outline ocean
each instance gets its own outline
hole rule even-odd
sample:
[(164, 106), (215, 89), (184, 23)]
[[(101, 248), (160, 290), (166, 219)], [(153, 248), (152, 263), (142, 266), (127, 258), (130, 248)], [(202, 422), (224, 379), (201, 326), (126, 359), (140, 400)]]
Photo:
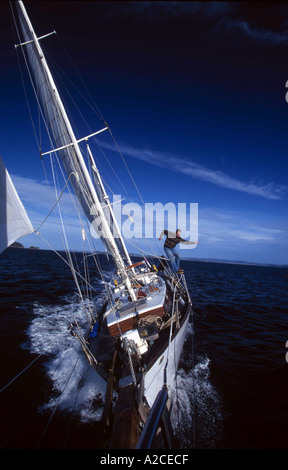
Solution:
[[(173, 426), (179, 449), (287, 449), (288, 421), (287, 390), (288, 382), (288, 333), (287, 324), (288, 304), (287, 300), (288, 268), (280, 267), (182, 260), (193, 305), (193, 312), (177, 374), (177, 386), (174, 393)], [(69, 324), (75, 321), (83, 322), (83, 309), (69, 268), (53, 251), (8, 248), (0, 257), (0, 414), (1, 418), (0, 445), (2, 449), (104, 449), (107, 440), (100, 422), (105, 390), (104, 383), (90, 367), (81, 353), (79, 344), (69, 332)], [(103, 283), (95, 269), (90, 279), (100, 294)], [(109, 279), (110, 268), (105, 255), (101, 255), (104, 265), (103, 277)], [(81, 270), (81, 254), (74, 254)], [(96, 308), (100, 306), (102, 299), (97, 299)]]

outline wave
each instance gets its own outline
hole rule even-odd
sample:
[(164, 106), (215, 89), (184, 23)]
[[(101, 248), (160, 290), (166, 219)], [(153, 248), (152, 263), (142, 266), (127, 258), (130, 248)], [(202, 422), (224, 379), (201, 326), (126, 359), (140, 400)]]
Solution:
[(224, 409), (221, 397), (211, 382), (210, 377), (210, 360), (205, 354), (201, 357), (197, 357), (197, 363), (194, 355), (193, 340), (194, 331), (191, 323), (188, 328), (186, 339), (176, 378), (176, 386), (172, 396), (172, 401), (171, 420), (174, 431), (181, 448), (212, 448), (221, 441), (221, 435), (224, 417)]
[(29, 348), (31, 353), (45, 355), (44, 365), (47, 376), (52, 384), (52, 393), (47, 402), (42, 405), (39, 411), (53, 411), (57, 408), (60, 412), (75, 415), (82, 422), (96, 421), (101, 419), (105, 393), (105, 382), (89, 365), (78, 340), (70, 334), (68, 325), (76, 320), (79, 325), (84, 327), (86, 318), (85, 309), (80, 299), (66, 299), (67, 303), (63, 305), (44, 306), (39, 304), (34, 305), (34, 317), (27, 332), (29, 339)]
[[(33, 309), (34, 317), (27, 331), (29, 339), (29, 349), (32, 354), (43, 354), (45, 371), (52, 387), (52, 391), (46, 402), (40, 406), (39, 412), (47, 412), (54, 413), (56, 409), (63, 414), (70, 414), (82, 423), (101, 421), (105, 397), (106, 383), (91, 367), (81, 349), (79, 341), (70, 334), (68, 327), (71, 322), (76, 320), (79, 325), (85, 327), (85, 308), (79, 298), (75, 297), (64, 298), (63, 305), (42, 305), (36, 302)], [(172, 421), (175, 433), (183, 448), (195, 447), (199, 442), (212, 444), (219, 436), (219, 424), (222, 418), (222, 407), (220, 399), (210, 380), (210, 360), (206, 357), (201, 358), (196, 365), (192, 367), (193, 358), (190, 350), (190, 346), (193, 333), (191, 324), (189, 326), (183, 352), (182, 362), (186, 367), (181, 367), (181, 361), (176, 380), (176, 387), (172, 395)], [(102, 305), (99, 299), (98, 308)]]

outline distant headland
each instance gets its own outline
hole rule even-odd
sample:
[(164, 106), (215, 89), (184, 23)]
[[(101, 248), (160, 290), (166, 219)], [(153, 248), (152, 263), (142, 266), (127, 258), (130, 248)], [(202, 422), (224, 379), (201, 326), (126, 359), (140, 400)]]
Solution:
[[(15, 242), (11, 244), (10, 247), (13, 248), (22, 249), (26, 249), (22, 244), (18, 242)], [(39, 247), (30, 246), (28, 249), (39, 250)]]

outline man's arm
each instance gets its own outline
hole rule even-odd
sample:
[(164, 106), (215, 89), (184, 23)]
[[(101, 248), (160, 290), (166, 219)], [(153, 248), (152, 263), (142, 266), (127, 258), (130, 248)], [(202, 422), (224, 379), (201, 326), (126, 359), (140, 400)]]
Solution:
[(194, 244), (198, 244), (198, 241), (187, 241), (181, 238), (180, 243), (186, 244), (189, 245)]
[(162, 230), (162, 231), (159, 237), (159, 239), (160, 241), (163, 236), (164, 233), (167, 237), (167, 230)]

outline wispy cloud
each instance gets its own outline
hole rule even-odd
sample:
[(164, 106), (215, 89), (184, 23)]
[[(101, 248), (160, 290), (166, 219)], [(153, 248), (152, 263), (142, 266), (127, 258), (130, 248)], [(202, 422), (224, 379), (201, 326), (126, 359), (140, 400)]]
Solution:
[(17, 175), (11, 175), (11, 177), (18, 193), (24, 205), (28, 204), (38, 209), (42, 208), (42, 212), (48, 210), (52, 205), (51, 201), (53, 196), (55, 199), (55, 193), (52, 186), (49, 186), (46, 184), (31, 178), (24, 177)]
[[(41, 223), (51, 211), (57, 200), (55, 189), (53, 185), (30, 178), (14, 175), (10, 175), (21, 200), (35, 228)], [(74, 196), (65, 191), (61, 197), (61, 207), (62, 205), (66, 207), (65, 216), (69, 219), (69, 223), (73, 224), (77, 217), (75, 209), (75, 205)], [(57, 217), (54, 216), (59, 213), (56, 206), (49, 216), (49, 223), (56, 223)], [(58, 190), (58, 194), (60, 194), (60, 190)]]
[[(274, 244), (285, 243), (287, 227), (286, 221), (282, 221), (273, 227), (270, 220), (270, 225), (255, 212), (249, 214), (241, 213), (241, 217), (239, 217), (239, 212), (235, 211), (225, 210), (214, 207), (202, 208), (199, 214), (199, 238), (204, 243), (217, 243), (219, 247), (219, 243), (251, 243), (255, 242), (265, 244), (273, 242)], [(254, 220), (258, 220), (257, 224)]]
[[(271, 46), (283, 45), (287, 46), (288, 42), (287, 17), (287, 5), (276, 2), (273, 6), (266, 3), (258, 5), (259, 14), (255, 16), (255, 12), (247, 3), (237, 2), (192, 2), (191, 13), (197, 12), (198, 17), (200, 14), (204, 20), (213, 20), (214, 24), (213, 30), (217, 33), (227, 31), (237, 39), (242, 38), (246, 38), (262, 45)], [(273, 24), (273, 28), (266, 25)], [(276, 22), (275, 18), (279, 19)], [(273, 16), (272, 22), (270, 21)], [(186, 8), (189, 9), (189, 5)]]
[(170, 2), (154, 2), (151, 8), (151, 2), (133, 2), (124, 10), (118, 7), (116, 2), (117, 14), (126, 15), (132, 14), (136, 21), (142, 21), (146, 18), (150, 24), (161, 22), (162, 26), (168, 20), (172, 21), (184, 19), (192, 24), (197, 26), (201, 23), (201, 36), (205, 35), (208, 29), (210, 34), (216, 31), (217, 35), (222, 34), (227, 38), (227, 31), (230, 35), (228, 39), (233, 40), (233, 46), (240, 42), (243, 38), (266, 47), (281, 45), (287, 46), (288, 42), (287, 15), (287, 5), (283, 2), (258, 2), (256, 8), (251, 7), (250, 2), (210, 1), (194, 1), (186, 2), (172, 1)]
[(288, 32), (286, 31), (279, 32), (261, 28), (259, 27), (252, 27), (248, 21), (242, 20), (230, 20), (226, 22), (226, 29), (232, 32), (239, 33), (246, 37), (251, 39), (262, 44), (270, 45), (274, 45), (288, 44)]
[(136, 158), (142, 160), (159, 167), (172, 170), (172, 171), (190, 176), (192, 178), (200, 180), (228, 189), (238, 191), (272, 200), (279, 200), (283, 198), (288, 191), (288, 186), (278, 185), (274, 183), (258, 184), (254, 182), (245, 182), (238, 180), (219, 170), (213, 170), (183, 158), (167, 153), (156, 151), (137, 149), (129, 146), (123, 145), (121, 149), (124, 155)]

